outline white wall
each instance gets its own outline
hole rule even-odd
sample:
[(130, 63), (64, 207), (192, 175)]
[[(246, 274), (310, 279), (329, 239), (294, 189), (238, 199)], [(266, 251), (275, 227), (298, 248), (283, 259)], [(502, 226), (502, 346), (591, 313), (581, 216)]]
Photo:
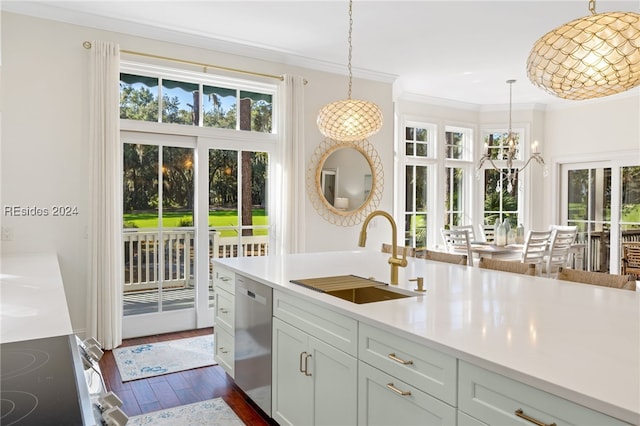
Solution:
[[(81, 42), (96, 39), (118, 42), (124, 49), (275, 74), (291, 73), (301, 75), (309, 81), (305, 91), (305, 170), (313, 151), (323, 139), (315, 124), (317, 111), (325, 104), (346, 97), (347, 76), (300, 68), (176, 44), (7, 13), (2, 13), (2, 133), (1, 162), (2, 226), (11, 230), (12, 240), (2, 242), (1, 252), (32, 252), (53, 251), (58, 252), (74, 331), (84, 330), (87, 269), (87, 209), (89, 193), (87, 135), (88, 58)], [(594, 152), (605, 157), (610, 151), (639, 149), (639, 102), (636, 96), (581, 104), (561, 110), (550, 110), (535, 119), (537, 123), (544, 122), (543, 153), (548, 160), (575, 152)], [(381, 107), (384, 117), (384, 125), (380, 133), (370, 138), (380, 157), (384, 171), (383, 195), (379, 208), (390, 212), (393, 207), (394, 109), (391, 83), (354, 79), (353, 97), (373, 101)], [(305, 251), (322, 251), (357, 248), (359, 226), (344, 228), (329, 224), (313, 208), (306, 196), (304, 202)], [(482, 122), (478, 110), (430, 104), (422, 101), (400, 100), (396, 106), (399, 112), (452, 123), (478, 123)], [(70, 217), (12, 217), (4, 214), (4, 206), (15, 206), (48, 208), (59, 204), (77, 206), (79, 215)], [(378, 250), (381, 242), (390, 240), (389, 224), (381, 223), (370, 230), (367, 249)], [(550, 222), (550, 200), (541, 195), (536, 210), (541, 216), (536, 221), (543, 225)], [(544, 193), (549, 193), (552, 179), (546, 179)], [(541, 133), (537, 124), (534, 131)]]
[[(88, 52), (81, 45), (86, 40), (101, 40), (117, 42), (123, 49), (279, 75), (287, 73), (301, 75), (309, 81), (305, 89), (305, 108), (306, 115), (304, 145), (306, 163), (322, 138), (315, 124), (317, 111), (326, 103), (345, 98), (347, 94), (347, 77), (191, 47), (4, 12), (2, 16), (2, 132), (1, 163), (2, 225), (11, 231), (12, 241), (2, 241), (2, 253), (52, 251), (58, 253), (74, 332), (82, 333), (85, 327), (85, 306), (87, 278), (87, 243), (86, 232), (88, 221), (89, 178), (87, 141), (88, 133)], [(392, 118), (391, 83), (353, 79), (353, 97), (373, 101), (380, 106), (385, 117), (385, 124), (381, 132), (370, 139), (377, 148), (385, 169), (392, 170)], [(358, 229), (335, 227), (320, 217), (305, 196), (304, 202), (306, 227), (306, 251), (356, 249)], [(47, 209), (60, 204), (78, 207), (78, 215), (70, 217), (12, 217), (4, 214), (4, 207), (14, 205)], [(390, 210), (392, 181), (386, 179), (386, 192), (379, 207)], [(304, 182), (304, 174), (298, 178)]]

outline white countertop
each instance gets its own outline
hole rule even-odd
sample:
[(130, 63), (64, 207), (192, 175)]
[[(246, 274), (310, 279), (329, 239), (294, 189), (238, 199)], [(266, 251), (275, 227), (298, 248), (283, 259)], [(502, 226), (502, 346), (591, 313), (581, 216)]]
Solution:
[(0, 343), (72, 334), (73, 332), (58, 261), (55, 252), (46, 254), (4, 254), (0, 259)]
[(634, 424), (640, 423), (640, 293), (635, 292), (487, 270), (410, 258), (408, 267), (399, 269), (399, 287), (410, 290), (415, 288), (415, 282), (408, 282), (409, 278), (424, 277), (427, 292), (422, 296), (359, 305), (292, 284), (289, 280), (348, 274), (374, 278), (388, 283), (390, 270), (387, 260), (389, 255), (372, 251), (334, 252), (261, 257), (213, 259), (234, 271), (281, 290), (307, 296), (326, 307), (379, 327), (398, 332), (406, 337), (559, 396)]

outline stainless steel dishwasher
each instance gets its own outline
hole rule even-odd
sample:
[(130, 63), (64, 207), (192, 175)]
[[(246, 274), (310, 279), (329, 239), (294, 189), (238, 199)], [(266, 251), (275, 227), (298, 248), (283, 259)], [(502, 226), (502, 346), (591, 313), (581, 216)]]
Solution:
[(272, 288), (237, 274), (235, 289), (235, 353), (234, 378), (237, 385), (267, 414), (271, 417), (272, 343)]

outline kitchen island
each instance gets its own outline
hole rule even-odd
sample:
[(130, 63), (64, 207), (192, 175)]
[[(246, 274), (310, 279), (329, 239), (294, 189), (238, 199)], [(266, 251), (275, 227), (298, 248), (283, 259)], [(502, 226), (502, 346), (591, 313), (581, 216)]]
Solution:
[[(501, 383), (489, 398), (500, 398), (507, 395), (532, 392), (532, 399), (540, 399), (543, 411), (551, 405), (568, 403), (560, 411), (592, 410), (583, 417), (610, 424), (620, 421), (631, 424), (640, 424), (640, 293), (573, 283), (409, 258), (408, 267), (399, 269), (399, 288), (412, 291), (417, 284), (409, 279), (423, 278), (426, 292), (410, 297), (365, 304), (357, 304), (295, 284), (291, 280), (352, 274), (389, 283), (388, 255), (372, 251), (350, 251), (247, 258), (214, 259), (214, 269), (223, 268), (274, 288), (274, 317), (280, 298), (298, 301), (355, 322), (360, 334), (373, 330), (454, 360), (454, 389), (443, 396), (434, 393), (438, 403), (443, 401), (457, 412), (457, 424), (492, 424), (488, 419), (478, 420), (473, 407), (463, 408), (485, 397), (482, 386), (471, 383), (484, 374)], [(364, 360), (362, 335), (355, 355), (361, 375), (369, 366)], [(358, 421), (362, 423), (366, 410), (359, 395)], [(601, 419), (592, 418), (593, 413), (606, 415)], [(358, 393), (365, 390), (359, 381)], [(276, 368), (277, 351), (275, 347), (274, 364)], [(304, 367), (300, 356), (300, 371)]]

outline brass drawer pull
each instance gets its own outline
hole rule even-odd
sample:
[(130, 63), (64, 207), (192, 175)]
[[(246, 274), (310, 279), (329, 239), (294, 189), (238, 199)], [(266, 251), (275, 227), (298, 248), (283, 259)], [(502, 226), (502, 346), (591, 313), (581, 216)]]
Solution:
[(555, 422), (550, 424), (547, 424), (540, 421), (524, 414), (524, 413), (522, 409), (518, 409), (514, 412), (516, 416), (524, 419), (538, 426), (557, 426)]
[(389, 383), (385, 386), (389, 389), (398, 394), (402, 396), (410, 396), (412, 392), (408, 391), (403, 391), (395, 387), (393, 383)]
[(225, 354), (229, 352), (229, 351), (226, 350), (222, 347), (220, 347), (219, 350), (219, 352)]
[(305, 357), (305, 372), (304, 370), (305, 376), (312, 376), (312, 374), (308, 372), (308, 359), (313, 356), (311, 354), (307, 354)]
[(302, 352), (300, 353), (299, 364), (299, 370), (301, 373), (305, 373), (305, 370), (303, 366), (303, 357), (308, 353), (304, 352)]
[(396, 357), (395, 353), (390, 353), (387, 357), (393, 360), (404, 365), (409, 365), (413, 364), (413, 361), (411, 360), (404, 360), (397, 357)]
[(229, 311), (223, 308), (219, 308), (219, 311), (224, 314), (227, 314)]

